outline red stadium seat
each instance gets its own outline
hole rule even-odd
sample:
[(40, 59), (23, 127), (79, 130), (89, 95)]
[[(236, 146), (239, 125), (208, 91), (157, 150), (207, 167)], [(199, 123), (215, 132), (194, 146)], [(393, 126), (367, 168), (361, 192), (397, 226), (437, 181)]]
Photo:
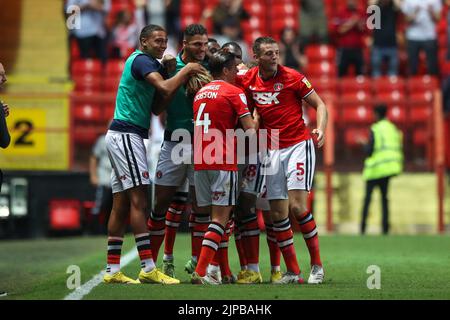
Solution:
[(318, 77), (322, 76), (335, 77), (336, 75), (336, 66), (334, 63), (330, 63), (325, 61), (321, 62), (315, 63), (314, 62), (308, 63), (307, 68), (306, 74), (310, 77)]
[(414, 125), (426, 125), (432, 115), (432, 108), (430, 105), (424, 104), (426, 105), (420, 105), (410, 106), (409, 110), (408, 111), (409, 115), (408, 118), (410, 123)]
[(120, 78), (114, 77), (109, 78), (105, 79), (104, 84), (104, 91), (107, 92), (112, 93), (116, 93), (120, 82)]
[(319, 93), (322, 92), (327, 92), (329, 91), (334, 93), (336, 92), (337, 82), (335, 78), (328, 77), (324, 76), (325, 77), (319, 77), (309, 78), (309, 80), (312, 85)]
[(196, 1), (181, 1), (180, 6), (180, 10), (181, 16), (188, 15), (200, 16), (203, 10), (202, 4)]
[(345, 144), (350, 147), (355, 147), (360, 146), (359, 140), (360, 141), (361, 140), (368, 141), (369, 137), (369, 128), (349, 128), (345, 130), (344, 137)]
[(104, 120), (108, 122), (113, 119), (115, 108), (115, 104), (113, 103), (108, 103), (110, 104), (105, 104), (104, 108), (104, 112), (103, 114)]
[(426, 91), (419, 91), (414, 93), (410, 93), (408, 97), (408, 105), (431, 105), (433, 101), (433, 93), (430, 89)]
[(306, 56), (308, 57), (308, 61), (315, 61), (313, 62), (321, 61), (325, 60), (331, 63), (335, 62), (336, 52), (336, 51), (333, 46), (327, 45), (310, 45), (306, 47), (305, 52)]
[(73, 80), (75, 84), (74, 91), (77, 92), (97, 92), (101, 91), (102, 87), (102, 83), (101, 78), (96, 76), (92, 76), (91, 74), (86, 74), (84, 75), (75, 76), (74, 75)]
[(358, 104), (367, 104), (372, 102), (373, 97), (371, 93), (367, 91), (357, 91), (353, 92), (350, 92), (341, 94), (339, 98), (339, 103), (342, 104), (349, 104), (353, 105)]
[(121, 75), (123, 71), (125, 63), (125, 61), (119, 59), (115, 59), (113, 60), (109, 60), (106, 65), (106, 75), (108, 76), (112, 76), (116, 77)]
[(404, 104), (399, 104), (397, 105), (392, 105), (388, 106), (387, 117), (390, 120), (397, 125), (402, 126), (404, 126), (406, 121), (406, 112), (407, 114), (406, 108)]
[(338, 115), (338, 121), (345, 126), (354, 124), (361, 125), (366, 125), (371, 124), (374, 120), (373, 107), (366, 105), (356, 105), (352, 106), (346, 106), (341, 108), (337, 111)]
[(439, 83), (437, 78), (429, 75), (426, 75), (422, 76), (415, 76), (408, 79), (406, 83), (409, 93), (413, 93), (419, 91), (427, 90), (431, 90), (435, 89), (439, 87)]
[(386, 77), (381, 77), (373, 79), (372, 84), (375, 93), (388, 93), (394, 91), (394, 90), (399, 91), (403, 93), (405, 90), (405, 83), (404, 79), (396, 76), (384, 76)]
[(360, 91), (365, 91), (368, 93), (372, 92), (371, 91), (371, 79), (367, 77), (363, 76), (359, 76), (355, 77), (344, 77), (339, 79), (338, 81), (339, 91), (342, 95), (343, 94)]
[(72, 63), (72, 75), (74, 76), (81, 75), (90, 74), (93, 76), (100, 76), (101, 74), (102, 69), (102, 65), (100, 61), (99, 60), (91, 59), (85, 59), (83, 60), (77, 60)]
[(375, 95), (375, 101), (379, 103), (385, 103), (388, 105), (401, 103), (405, 101), (405, 96), (402, 91), (395, 90), (394, 91), (382, 93)]
[(86, 125), (76, 124), (73, 131), (73, 137), (75, 144), (80, 145), (82, 145), (88, 147), (92, 147), (99, 136), (106, 131), (105, 125), (94, 126), (90, 125)]
[(412, 137), (413, 135), (413, 144), (416, 146), (425, 146), (429, 140), (429, 136), (427, 131), (426, 128), (416, 128), (413, 132)]
[(85, 104), (75, 105), (74, 108), (74, 114), (75, 120), (79, 121), (90, 122), (102, 122), (103, 120), (101, 106), (97, 104), (89, 104)]

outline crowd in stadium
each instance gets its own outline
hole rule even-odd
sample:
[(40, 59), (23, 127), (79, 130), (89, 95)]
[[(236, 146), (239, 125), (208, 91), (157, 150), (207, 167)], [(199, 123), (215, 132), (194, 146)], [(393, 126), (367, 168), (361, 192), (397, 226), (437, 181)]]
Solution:
[[(413, 0), (349, 0), (343, 1), (325, 0), (279, 1), (292, 16), (297, 16), (297, 21), (286, 20), (284, 24), (278, 24), (276, 20), (268, 27), (263, 24), (268, 24), (263, 17), (269, 15), (270, 1), (252, 1), (230, 0), (208, 1), (208, 5), (202, 6), (201, 1), (195, 4), (190, 1), (161, 1), (162, 8), (155, 10), (158, 1), (148, 6), (146, 1), (137, 0), (131, 1), (121, 0), (91, 1), (67, 0), (66, 6), (81, 4), (82, 28), (73, 30), (70, 34), (73, 55), (83, 58), (98, 58), (104, 62), (108, 59), (125, 58), (136, 48), (138, 31), (148, 23), (163, 22), (172, 40), (171, 44), (174, 48), (169, 48), (167, 52), (177, 52), (182, 26), (186, 24), (185, 19), (198, 17), (198, 22), (208, 27), (211, 37), (216, 38), (220, 44), (230, 41), (237, 41), (244, 49), (244, 60), (252, 59), (248, 47), (251, 43), (249, 36), (244, 34), (250, 30), (267, 31), (275, 38), (281, 40), (282, 61), (287, 66), (302, 70), (307, 70), (308, 60), (304, 50), (311, 44), (329, 44), (337, 49), (337, 72), (339, 76), (369, 74), (375, 77), (380, 76), (383, 72), (390, 75), (438, 74), (447, 57), (448, 30), (447, 5), (440, 0), (417, 1)], [(374, 4), (379, 6), (381, 15), (378, 21), (370, 15), (377, 12), (366, 9)], [(256, 25), (249, 30), (247, 24)], [(383, 65), (383, 59), (387, 59), (387, 66)], [(185, 13), (192, 14), (186, 18)]]

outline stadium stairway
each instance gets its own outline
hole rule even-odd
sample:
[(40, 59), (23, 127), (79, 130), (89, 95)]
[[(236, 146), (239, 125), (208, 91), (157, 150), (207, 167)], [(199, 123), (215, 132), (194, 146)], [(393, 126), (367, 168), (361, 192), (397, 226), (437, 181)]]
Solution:
[(1, 48), (0, 61), (3, 61), (9, 77), (8, 83), (6, 87), (7, 93), (63, 93), (68, 91), (66, 82), (67, 78), (67, 60), (68, 56), (67, 41), (67, 30), (63, 10), (63, 2), (52, 0), (28, 0), (10, 1), (0, 0), (2, 10), (2, 27), (0, 33), (0, 42)]

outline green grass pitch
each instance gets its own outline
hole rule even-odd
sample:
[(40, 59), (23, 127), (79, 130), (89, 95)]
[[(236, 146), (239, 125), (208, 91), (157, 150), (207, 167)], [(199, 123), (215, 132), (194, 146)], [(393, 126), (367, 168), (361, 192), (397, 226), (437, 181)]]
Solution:
[[(260, 285), (225, 285), (217, 287), (194, 286), (189, 283), (189, 277), (183, 269), (184, 263), (190, 258), (190, 236), (186, 234), (179, 234), (176, 241), (175, 252), (176, 275), (182, 281), (181, 285), (172, 286), (150, 285), (140, 285), (132, 286), (99, 284), (83, 299), (161, 299), (168, 300), (201, 299), (233, 300), (254, 299), (442, 299), (450, 299), (450, 236), (343, 236), (333, 235), (320, 237), (321, 253), (325, 271), (325, 282), (320, 285), (297, 285), (275, 286), (268, 283), (270, 268), (268, 251), (264, 234), (261, 235), (260, 250), (260, 263), (265, 283)], [(0, 299), (62, 299), (71, 292), (65, 285), (70, 274), (66, 273), (68, 266), (79, 265), (81, 272), (81, 284), (85, 283), (105, 267), (106, 245), (106, 237), (82, 237), (78, 238), (51, 239), (28, 241), (0, 241), (0, 291), (8, 291), (8, 296)], [(297, 234), (295, 240), (298, 258), (306, 280), (309, 273), (309, 256), (301, 235)], [(379, 266), (381, 273), (381, 289), (368, 289), (367, 284), (368, 279), (372, 274), (367, 273), (367, 268), (372, 265)], [(230, 243), (230, 263), (233, 271), (238, 273), (239, 267), (233, 237)], [(139, 270), (139, 263), (136, 259), (122, 270), (129, 276), (136, 277)], [(126, 237), (123, 254), (129, 251), (134, 245), (134, 240), (130, 237)], [(161, 253), (157, 265), (161, 265)]]

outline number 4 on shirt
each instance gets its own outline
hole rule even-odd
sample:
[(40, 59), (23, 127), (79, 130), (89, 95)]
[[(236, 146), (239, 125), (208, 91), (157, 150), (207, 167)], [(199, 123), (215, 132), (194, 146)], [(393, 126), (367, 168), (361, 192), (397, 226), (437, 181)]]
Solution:
[(203, 112), (206, 106), (206, 103), (202, 103), (201, 105), (200, 103), (199, 110), (195, 123), (196, 126), (204, 126), (203, 133), (208, 133), (208, 129), (210, 124), (211, 124), (211, 120), (209, 118), (209, 113), (204, 113), (204, 120), (201, 120), (201, 118), (203, 114)]

